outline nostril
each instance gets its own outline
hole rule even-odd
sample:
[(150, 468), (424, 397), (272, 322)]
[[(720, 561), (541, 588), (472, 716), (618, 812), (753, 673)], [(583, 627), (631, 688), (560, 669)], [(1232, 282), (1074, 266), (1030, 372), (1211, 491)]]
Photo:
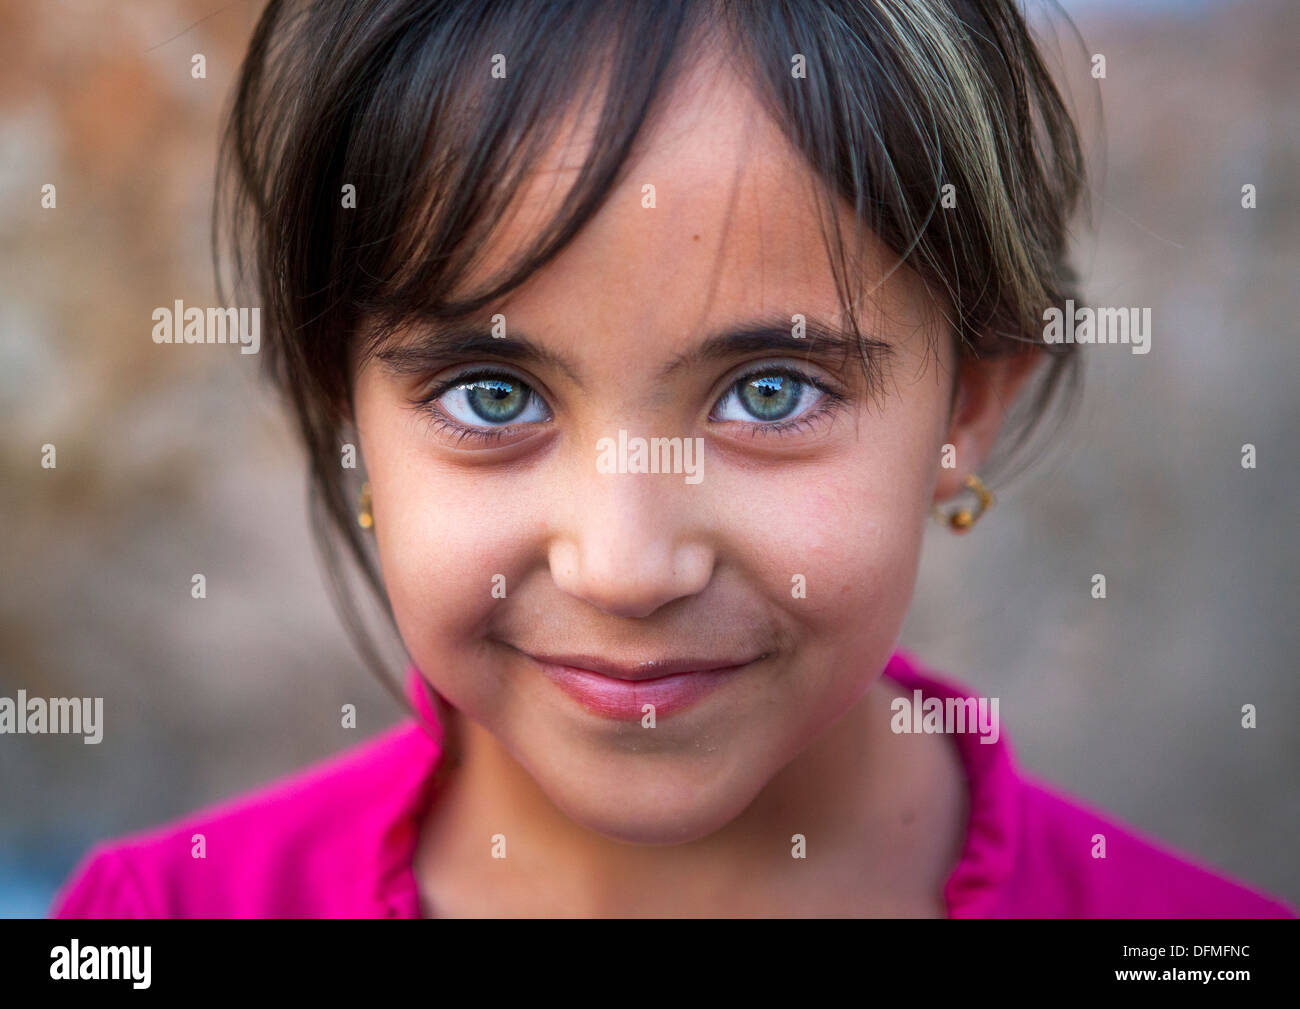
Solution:
[(705, 546), (684, 544), (673, 546), (666, 542), (644, 537), (633, 543), (614, 543), (602, 541), (562, 539), (552, 543), (548, 558), (552, 580), (560, 591), (612, 615), (635, 619), (647, 617), (674, 600), (699, 594), (710, 580), (713, 566), (713, 552)]

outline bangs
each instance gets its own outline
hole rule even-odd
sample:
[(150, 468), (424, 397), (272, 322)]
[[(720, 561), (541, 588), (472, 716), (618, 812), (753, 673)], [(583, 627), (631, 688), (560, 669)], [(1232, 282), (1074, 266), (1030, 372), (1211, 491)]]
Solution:
[[(347, 299), (387, 329), (412, 319), (458, 320), (503, 297), (561, 251), (598, 211), (617, 181), (659, 95), (671, 88), (691, 13), (708, 9), (684, 3), (546, 5), (527, 11), (527, 17), (497, 10), (498, 23), (443, 27), (455, 42), (406, 35), (408, 53), (389, 62), (392, 93), (383, 84), (372, 93), (371, 108), (358, 119), (344, 170), (355, 177), (381, 179), (389, 197), (375, 217), (343, 243), (357, 263)], [(524, 189), (556, 147), (585, 152), (559, 208), (505, 264), (473, 290), (466, 290), (468, 277), (478, 271)], [(435, 53), (457, 51), (451, 65)], [(424, 66), (428, 72), (410, 74), (411, 66)]]
[[(708, 6), (691, 2), (434, 4), (423, 1), (377, 4), (271, 4), (251, 44), (246, 80), (232, 110), (228, 150), (234, 157), (232, 215), (238, 239), (231, 243), (237, 277), (258, 289), (273, 332), (311, 332), (311, 347), (302, 353), (339, 403), (347, 400), (349, 350), (364, 328), (367, 354), (410, 322), (461, 321), (517, 287), (555, 255), (581, 230), (608, 197), (656, 101), (678, 69), (683, 37)], [(556, 214), (496, 273), (471, 291), (464, 290), (524, 186), (565, 128), (593, 123), (584, 138), (585, 156)], [(288, 380), (298, 340), (270, 344), (271, 367)], [(326, 45), (308, 64), (284, 56), (316, 37)], [(354, 206), (345, 206), (344, 186), (355, 186)]]
[[(272, 1), (254, 33), (231, 114), (221, 177), (232, 187), (232, 251), (238, 277), (253, 281), (268, 324), (268, 363), (284, 385), (309, 378), (346, 415), (353, 366), (406, 323), (464, 320), (517, 287), (561, 250), (601, 208), (661, 98), (696, 54), (708, 47), (727, 55), (819, 183), (819, 223), (848, 323), (855, 332), (865, 243), (875, 235), (899, 258), (920, 276), (959, 343), (983, 354), (1019, 351), (1030, 343), (1062, 357), (1038, 337), (1043, 309), (1071, 295), (1074, 278), (1065, 262), (1066, 221), (1081, 192), (1084, 165), (1072, 124), (1019, 14), (1009, 4), (901, 0), (895, 3), (738, 4), (721, 0), (576, 0), (566, 3)], [(465, 288), (525, 185), (565, 129), (580, 125), (584, 154), (558, 210), (504, 266), (475, 290)], [(848, 254), (839, 211), (848, 207), (856, 222), (856, 249)]]

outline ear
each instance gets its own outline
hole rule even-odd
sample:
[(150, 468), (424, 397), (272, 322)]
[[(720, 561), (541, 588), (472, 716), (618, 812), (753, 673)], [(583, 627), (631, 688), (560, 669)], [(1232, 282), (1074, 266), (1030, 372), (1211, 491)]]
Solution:
[(1041, 358), (1041, 352), (1035, 347), (1014, 354), (984, 359), (963, 356), (959, 365), (955, 398), (945, 442), (955, 447), (956, 468), (941, 468), (934, 499), (937, 504), (962, 492), (964, 478), (978, 471), (987, 459), (1010, 408)]

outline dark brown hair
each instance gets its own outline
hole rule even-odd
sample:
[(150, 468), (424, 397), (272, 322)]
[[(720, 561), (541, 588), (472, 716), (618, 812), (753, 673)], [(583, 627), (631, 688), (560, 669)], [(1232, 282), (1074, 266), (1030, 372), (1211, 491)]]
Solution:
[[(1042, 343), (1043, 310), (1077, 295), (1067, 259), (1067, 225), (1084, 191), (1084, 163), (1074, 125), (1021, 15), (1011, 0), (619, 0), (271, 0), (255, 30), (240, 72), (221, 152), (214, 258), (220, 263), (223, 224), (237, 281), (263, 308), (266, 364), (293, 407), (309, 458), (315, 532), (344, 618), (372, 668), (382, 666), (347, 586), (348, 555), (382, 601), (377, 565), (354, 517), (359, 477), (339, 464), (349, 425), (354, 362), (405, 322), (464, 319), (516, 287), (560, 250), (598, 210), (660, 98), (702, 45), (721, 45), (824, 186), (827, 201), (847, 201), (861, 222), (953, 307), (950, 329), (964, 355), (987, 356), (1040, 348), (1046, 355), (1029, 411), (1031, 422), (1078, 380), (1075, 346)], [(599, 124), (585, 163), (556, 219), (492, 282), (466, 296), (452, 297), (567, 108), (590, 95), (595, 80), (603, 82)], [(835, 224), (837, 281), (846, 292), (844, 238)], [(343, 207), (343, 186), (355, 185), (355, 208)], [(495, 55), (506, 59), (506, 76), (491, 75)], [(361, 321), (382, 322), (363, 342)]]

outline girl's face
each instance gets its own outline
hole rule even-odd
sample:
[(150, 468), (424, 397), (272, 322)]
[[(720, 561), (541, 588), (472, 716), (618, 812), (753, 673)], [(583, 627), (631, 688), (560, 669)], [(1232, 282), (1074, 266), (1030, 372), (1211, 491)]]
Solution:
[[(857, 357), (816, 338), (815, 322), (834, 328), (845, 324), (818, 221), (811, 174), (739, 83), (719, 72), (702, 87), (681, 89), (599, 213), (567, 248), (498, 307), (506, 334), (467, 354), (438, 352), (432, 330), (410, 329), (395, 352), (365, 362), (355, 380), (356, 421), (373, 494), (374, 528), (386, 588), (404, 641), (420, 669), (449, 702), (498, 741), (569, 818), (613, 839), (649, 843), (688, 841), (711, 833), (739, 814), (768, 782), (865, 693), (892, 651), (910, 601), (927, 511), (975, 467), (994, 429), (990, 409), (958, 408), (950, 420), (955, 352), (921, 283), (902, 269), (881, 282), (859, 318), (882, 375), (872, 391)], [(518, 209), (484, 257), (484, 270), (497, 268), (557, 206), (581, 148), (557, 146), (553, 161), (537, 167)], [(675, 472), (636, 472), (636, 439), (681, 439)], [(880, 282), (894, 258), (881, 246), (861, 269), (869, 287)], [(944, 442), (957, 445), (958, 470), (939, 467)], [(765, 339), (727, 340), (727, 336), (776, 323)], [(807, 319), (806, 337), (792, 335), (796, 314)]]

